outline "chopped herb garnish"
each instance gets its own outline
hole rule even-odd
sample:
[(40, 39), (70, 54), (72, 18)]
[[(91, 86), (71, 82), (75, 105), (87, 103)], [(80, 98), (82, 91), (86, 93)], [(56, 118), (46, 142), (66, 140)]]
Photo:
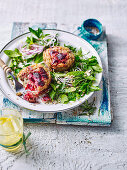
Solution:
[(89, 104), (87, 100), (86, 102), (81, 105), (80, 108), (82, 110), (82, 114), (81, 112), (78, 116), (86, 115), (87, 116), (93, 115), (96, 109), (96, 107), (94, 105), (94, 101), (90, 103)]
[(67, 95), (63, 94), (61, 96), (61, 103), (63, 103), (63, 104), (68, 102), (68, 98)]
[(4, 52), (9, 58), (13, 58), (20, 57), (22, 56), (22, 52), (21, 54), (17, 48), (13, 51), (11, 50), (4, 50)]
[(38, 30), (35, 30), (29, 27), (29, 31), (34, 34), (37, 38), (41, 38), (41, 37), (43, 34), (42, 29), (38, 28)]

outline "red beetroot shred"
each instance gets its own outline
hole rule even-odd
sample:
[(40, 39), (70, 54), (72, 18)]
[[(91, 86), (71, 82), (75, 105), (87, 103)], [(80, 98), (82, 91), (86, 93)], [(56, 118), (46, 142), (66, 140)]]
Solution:
[(42, 101), (49, 102), (47, 101), (51, 101), (51, 99), (49, 95), (47, 94), (46, 94), (42, 97)]
[(64, 63), (65, 65), (67, 58), (66, 59), (67, 54), (66, 53), (64, 54), (65, 53), (60, 53), (57, 51), (52, 50), (51, 49), (50, 54), (53, 59), (52, 60), (52, 66), (54, 64), (58, 65), (60, 63)]
[(23, 95), (24, 100), (25, 100), (31, 103), (36, 103), (37, 102), (37, 98), (38, 96), (33, 94), (33, 93), (29, 91), (28, 90), (24, 96)]

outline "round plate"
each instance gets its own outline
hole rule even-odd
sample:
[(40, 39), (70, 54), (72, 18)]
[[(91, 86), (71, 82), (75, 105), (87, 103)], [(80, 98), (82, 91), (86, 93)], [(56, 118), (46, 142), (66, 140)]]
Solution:
[[(22, 107), (32, 110), (40, 111), (45, 112), (56, 112), (71, 109), (81, 104), (87, 100), (94, 92), (92, 92), (85, 96), (74, 102), (70, 102), (67, 104), (46, 104), (42, 103), (38, 104), (33, 104), (28, 102), (17, 96), (16, 95), (15, 91), (11, 88), (8, 82), (7, 77), (1, 67), (0, 69), (0, 85), (1, 89), (5, 96), (11, 100), (14, 103)], [(71, 33), (65, 31), (57, 30), (53, 30), (49, 29), (51, 30), (43, 30), (44, 34), (49, 34), (54, 35), (57, 33), (59, 34), (59, 38), (61, 45), (66, 44), (71, 45), (77, 48), (78, 49), (81, 47), (84, 54), (87, 54), (89, 51), (88, 57), (91, 57), (92, 55), (97, 57), (98, 62), (101, 67), (102, 67), (101, 61), (99, 56), (95, 49), (86, 41), (83, 39)], [(17, 37), (11, 41), (1, 50), (0, 55), (1, 59), (7, 64), (9, 63), (9, 59), (8, 56), (5, 55), (3, 51), (6, 50), (13, 50), (18, 47), (21, 42), (25, 41), (27, 36), (30, 36), (30, 33), (26, 33)], [(99, 73), (95, 75), (97, 80), (94, 84), (96, 86), (97, 84), (98, 86), (100, 82), (102, 77), (102, 73)]]

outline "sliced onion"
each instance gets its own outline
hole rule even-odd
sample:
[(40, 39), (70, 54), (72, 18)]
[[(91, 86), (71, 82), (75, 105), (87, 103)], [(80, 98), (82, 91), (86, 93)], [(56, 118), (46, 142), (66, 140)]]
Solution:
[(30, 47), (30, 49), (29, 49), (25, 46), (26, 47), (21, 47), (20, 50), (22, 53), (22, 54), (26, 56), (26, 55), (30, 55), (39, 54), (43, 51), (44, 47), (45, 46), (41, 46), (36, 44), (32, 44)]

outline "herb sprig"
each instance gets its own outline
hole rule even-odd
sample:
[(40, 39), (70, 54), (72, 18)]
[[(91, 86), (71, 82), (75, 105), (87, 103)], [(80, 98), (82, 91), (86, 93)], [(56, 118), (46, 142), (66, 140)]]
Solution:
[(26, 142), (29, 137), (31, 134), (31, 132), (30, 132), (25, 136), (24, 132), (23, 135), (23, 143), (24, 149), (26, 154), (29, 154), (29, 152), (26, 147)]
[(97, 109), (95, 105), (94, 104), (94, 99), (93, 102), (89, 103), (87, 102), (89, 101), (87, 101), (81, 105), (80, 106), (79, 108), (82, 110), (82, 113), (78, 114), (78, 116), (83, 116), (84, 115), (89, 116), (93, 115), (96, 109)]
[[(22, 68), (23, 67), (25, 66), (24, 59), (23, 61), (22, 54), (19, 50), (20, 49), (15, 48), (14, 52), (13, 50), (4, 50), (4, 52), (11, 60), (11, 62), (9, 66), (12, 70), (14, 73), (14, 75), (17, 75)], [(22, 64), (22, 67), (19, 65)]]

